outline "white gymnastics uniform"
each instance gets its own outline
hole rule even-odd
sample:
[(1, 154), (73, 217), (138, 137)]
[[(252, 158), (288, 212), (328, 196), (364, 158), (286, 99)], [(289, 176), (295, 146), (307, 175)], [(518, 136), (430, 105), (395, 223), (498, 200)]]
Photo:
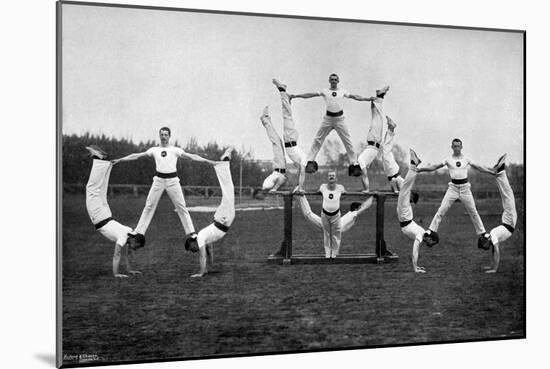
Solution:
[(345, 119), (343, 112), (343, 98), (348, 96), (347, 91), (340, 89), (334, 90), (328, 89), (324, 89), (317, 94), (323, 97), (326, 104), (326, 114), (324, 117), (320, 127), (315, 136), (309, 153), (307, 159), (309, 161), (314, 161), (327, 135), (333, 130), (335, 130), (343, 143), (347, 153), (349, 162), (353, 163), (357, 160), (356, 155)]
[(455, 201), (460, 199), (471, 219), (477, 234), (485, 233), (485, 228), (476, 208), (474, 199), (471, 190), (471, 186), (468, 182), (468, 169), (472, 161), (464, 156), (457, 158), (450, 156), (441, 163), (448, 167), (451, 180), (448, 184), (448, 188), (440, 206), (429, 227), (430, 230), (437, 231), (443, 217)]
[(113, 166), (110, 161), (94, 159), (88, 182), (86, 188), (86, 209), (93, 224), (95, 225), (98, 232), (108, 239), (115, 242), (121, 247), (126, 245), (128, 235), (132, 230), (131, 228), (123, 225), (112, 219), (112, 214), (107, 201), (107, 192), (110, 173)]
[(398, 196), (397, 205), (397, 217), (400, 224), (402, 233), (410, 239), (414, 240), (415, 244), (420, 244), (425, 230), (416, 223), (413, 219), (413, 211), (410, 202), (410, 195), (416, 179), (417, 173), (416, 171), (410, 168), (407, 173)]
[(517, 215), (513, 191), (510, 185), (505, 171), (502, 171), (496, 175), (496, 180), (500, 195), (501, 195), (503, 209), (502, 220), (501, 218), (502, 224), (492, 229), (490, 233), (492, 243), (496, 245), (506, 240), (511, 236), (517, 221)]
[(321, 184), (319, 191), (323, 196), (321, 221), (323, 230), (324, 239), (325, 257), (328, 258), (333, 258), (337, 256), (339, 252), (342, 233), (342, 222), (340, 212), (340, 196), (346, 191), (342, 185), (336, 185), (335, 190), (330, 190), (327, 184)]
[(272, 146), (273, 154), (273, 163), (274, 169), (272, 173), (265, 179), (262, 185), (262, 190), (269, 190), (274, 187), (277, 180), (281, 180), (285, 177), (284, 173), (286, 173), (286, 163), (283, 143), (281, 139), (275, 130), (272, 124), (271, 120), (269, 116), (262, 116), (261, 120)]
[(373, 101), (371, 103), (371, 123), (367, 135), (367, 146), (359, 156), (358, 161), (361, 169), (369, 168), (372, 163), (379, 154), (379, 149), (382, 144), (383, 130), (384, 124), (386, 120), (383, 109), (383, 98), (378, 97)]
[[(312, 225), (321, 230), (323, 230), (323, 226), (322, 222), (321, 217), (314, 213), (312, 211), (306, 196), (300, 195), (301, 196), (296, 196), (301, 210), (304, 216)], [(341, 217), (341, 223), (342, 233), (347, 231), (352, 228), (355, 224), (358, 217), (358, 211), (349, 211)]]
[(283, 124), (283, 139), (286, 152), (291, 160), (297, 165), (304, 166), (307, 164), (307, 160), (303, 151), (299, 148), (298, 143), (299, 134), (295, 127), (295, 123), (292, 115), (292, 111), (289, 96), (286, 91), (281, 91), (280, 94), (282, 106)]
[(197, 236), (197, 240), (199, 247), (203, 247), (207, 244), (210, 244), (218, 241), (224, 237), (229, 228), (232, 224), (235, 217), (234, 192), (234, 187), (231, 175), (229, 161), (222, 161), (216, 163), (214, 167), (222, 192), (222, 200), (214, 215), (214, 222), (208, 226), (199, 231)]
[(191, 233), (195, 231), (190, 215), (187, 209), (179, 179), (176, 172), (178, 158), (185, 153), (182, 149), (174, 146), (162, 147), (158, 146), (150, 148), (146, 151), (147, 155), (154, 158), (156, 166), (156, 174), (153, 178), (153, 182), (148, 195), (145, 206), (135, 230), (136, 233), (145, 234), (155, 212), (159, 201), (165, 190), (174, 205), (186, 234)]
[(392, 151), (393, 147), (393, 141), (396, 133), (387, 129), (384, 139), (382, 147), (382, 157), (383, 167), (385, 174), (390, 182), (391, 187), (393, 192), (398, 192), (403, 185), (404, 180), (399, 174), (400, 169), (395, 159), (394, 155)]

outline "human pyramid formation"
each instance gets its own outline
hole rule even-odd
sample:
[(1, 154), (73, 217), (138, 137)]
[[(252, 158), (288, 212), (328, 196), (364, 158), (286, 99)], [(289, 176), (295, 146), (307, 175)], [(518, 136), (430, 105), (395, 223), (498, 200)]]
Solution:
[[(299, 166), (299, 176), (298, 185), (294, 192), (303, 193), (304, 173), (315, 173), (318, 169), (318, 165), (315, 160), (328, 134), (334, 129), (342, 141), (346, 150), (349, 162), (349, 175), (361, 177), (364, 192), (369, 192), (369, 183), (367, 170), (375, 159), (381, 154), (385, 173), (393, 190), (398, 191), (404, 180), (399, 174), (399, 167), (392, 152), (394, 132), (396, 125), (391, 118), (384, 116), (383, 109), (384, 98), (389, 89), (388, 85), (376, 91), (376, 97), (365, 97), (355, 94), (350, 94), (346, 90), (338, 88), (339, 78), (336, 74), (331, 74), (329, 78), (330, 88), (324, 89), (319, 92), (298, 94), (287, 94), (287, 86), (276, 79), (271, 80), (280, 93), (283, 116), (283, 140), (281, 140), (273, 126), (266, 106), (260, 119), (265, 128), (272, 145), (274, 156), (274, 173), (264, 181), (263, 189), (275, 191), (286, 182), (286, 169), (285, 150), (292, 161)], [(297, 98), (306, 98), (323, 97), (326, 104), (326, 112), (321, 125), (314, 138), (307, 157), (297, 144), (299, 135), (292, 115), (291, 100)], [(343, 98), (371, 102), (372, 121), (367, 134), (367, 147), (358, 157), (351, 141), (351, 136), (347, 127), (343, 110)], [(384, 122), (387, 118), (388, 129), (383, 137)]]
[[(439, 242), (438, 228), (443, 217), (456, 200), (460, 200), (464, 205), (474, 225), (478, 237), (478, 247), (486, 250), (493, 249), (493, 264), (486, 272), (497, 272), (500, 258), (499, 244), (511, 236), (517, 220), (514, 195), (505, 172), (505, 155), (501, 156), (494, 168), (487, 168), (476, 164), (462, 154), (462, 142), (459, 138), (452, 141), (452, 155), (436, 165), (418, 168), (421, 161), (414, 151), (410, 149), (410, 166), (405, 180), (399, 175), (399, 167), (392, 152), (396, 123), (384, 114), (383, 101), (389, 90), (389, 85), (376, 91), (376, 97), (364, 97), (338, 88), (339, 76), (332, 73), (329, 77), (330, 88), (315, 93), (289, 94), (286, 85), (275, 79), (271, 80), (280, 93), (283, 116), (283, 141), (278, 135), (273, 126), (266, 106), (260, 118), (272, 145), (274, 157), (274, 172), (263, 182), (263, 189), (273, 192), (286, 182), (286, 171), (285, 148), (289, 158), (299, 167), (298, 184), (293, 193), (303, 195), (304, 173), (314, 173), (319, 169), (315, 159), (326, 137), (332, 130), (336, 131), (345, 146), (350, 164), (348, 172), (350, 176), (360, 176), (364, 192), (369, 193), (368, 169), (375, 159), (381, 157), (385, 174), (393, 191), (398, 192), (397, 215), (403, 234), (413, 240), (412, 264), (415, 272), (425, 272), (425, 268), (417, 265), (420, 244), (424, 243), (430, 248)], [(336, 171), (328, 171), (328, 184), (322, 184), (318, 191), (323, 195), (322, 212), (320, 217), (313, 214), (305, 196), (297, 196), (300, 207), (305, 217), (311, 224), (323, 230), (325, 258), (335, 258), (339, 253), (342, 234), (353, 226), (358, 216), (372, 205), (372, 197), (361, 203), (352, 203), (348, 213), (340, 216), (340, 196), (345, 193), (344, 187), (336, 183)], [(441, 204), (428, 229), (424, 229), (414, 222), (411, 204), (418, 202), (418, 194), (412, 191), (417, 173), (434, 171), (445, 166), (449, 169), (451, 180)], [(487, 233), (475, 206), (475, 202), (468, 181), (468, 170), (469, 166), (483, 173), (494, 175), (501, 195), (503, 207), (502, 225)], [(306, 98), (323, 97), (326, 104), (326, 112), (321, 125), (315, 136), (307, 157), (298, 146), (298, 132), (292, 115), (291, 100), (297, 98)], [(367, 134), (367, 146), (357, 158), (345, 120), (342, 103), (344, 98), (371, 102), (372, 119)], [(384, 256), (392, 255), (390, 251), (384, 250)], [(385, 121), (388, 129), (383, 133)], [(276, 254), (282, 254), (282, 249)]]
[[(500, 243), (509, 238), (514, 230), (517, 218), (514, 195), (505, 172), (505, 154), (492, 169), (477, 165), (462, 154), (462, 142), (458, 138), (452, 141), (453, 154), (441, 163), (431, 166), (419, 168), (420, 160), (414, 151), (410, 149), (410, 167), (404, 180), (399, 173), (399, 168), (391, 151), (396, 125), (394, 121), (383, 114), (383, 100), (389, 90), (389, 86), (376, 90), (376, 97), (362, 97), (338, 88), (339, 78), (333, 73), (329, 78), (330, 88), (318, 92), (295, 95), (288, 94), (285, 85), (274, 78), (273, 83), (280, 92), (283, 112), (283, 141), (278, 135), (272, 124), (266, 106), (260, 118), (272, 145), (274, 156), (274, 170), (263, 182), (263, 190), (275, 191), (287, 181), (285, 151), (299, 168), (298, 184), (294, 191), (298, 196), (298, 202), (306, 219), (316, 227), (323, 230), (325, 258), (334, 258), (339, 254), (341, 235), (355, 224), (358, 216), (372, 205), (373, 200), (371, 196), (362, 203), (353, 202), (348, 213), (340, 215), (340, 196), (346, 192), (342, 185), (337, 184), (335, 171), (328, 171), (328, 183), (320, 186), (319, 191), (323, 196), (321, 217), (313, 213), (304, 194), (303, 186), (306, 173), (313, 173), (319, 169), (315, 159), (327, 135), (334, 129), (343, 141), (350, 161), (349, 176), (360, 176), (364, 192), (369, 192), (368, 168), (377, 157), (381, 156), (385, 172), (393, 190), (399, 192), (397, 204), (397, 216), (403, 233), (413, 241), (412, 264), (415, 272), (425, 272), (424, 268), (417, 265), (419, 249), (421, 242), (430, 247), (440, 242), (437, 231), (442, 218), (456, 200), (460, 200), (464, 205), (479, 236), (478, 247), (487, 250), (493, 248), (493, 264), (486, 272), (497, 272), (500, 258)], [(113, 275), (118, 278), (125, 278), (129, 276), (119, 272), (121, 256), (125, 255), (125, 263), (128, 274), (141, 274), (131, 267), (129, 253), (145, 245), (145, 235), (162, 194), (166, 191), (174, 206), (185, 232), (185, 249), (199, 254), (200, 271), (191, 277), (201, 277), (207, 273), (207, 255), (213, 261), (212, 243), (222, 240), (235, 219), (234, 188), (229, 166), (233, 148), (228, 148), (218, 161), (209, 160), (169, 144), (172, 132), (167, 126), (159, 129), (160, 145), (151, 148), (144, 152), (131, 154), (115, 160), (107, 160), (108, 154), (95, 145), (86, 147), (93, 159), (91, 171), (86, 189), (86, 207), (90, 218), (97, 231), (115, 243), (113, 262)], [(113, 219), (107, 200), (107, 191), (111, 170), (117, 163), (139, 159), (145, 157), (151, 157), (155, 160), (156, 172), (141, 216), (135, 229), (123, 225)], [(214, 215), (212, 224), (196, 232), (185, 202), (176, 168), (179, 157), (213, 165), (222, 191), (222, 200)], [(413, 221), (412, 203), (417, 203), (418, 195), (412, 191), (417, 173), (433, 171), (445, 166), (449, 168), (451, 180), (441, 205), (427, 231)], [(469, 166), (495, 176), (503, 207), (502, 224), (487, 233), (476, 209), (467, 176)], [(307, 158), (297, 144), (298, 134), (292, 115), (290, 103), (293, 98), (309, 98), (321, 95), (325, 99), (327, 110), (321, 126), (315, 137)], [(372, 121), (367, 134), (367, 147), (357, 158), (347, 129), (341, 103), (344, 98), (371, 102)], [(383, 129), (385, 121), (388, 128), (383, 137)]]

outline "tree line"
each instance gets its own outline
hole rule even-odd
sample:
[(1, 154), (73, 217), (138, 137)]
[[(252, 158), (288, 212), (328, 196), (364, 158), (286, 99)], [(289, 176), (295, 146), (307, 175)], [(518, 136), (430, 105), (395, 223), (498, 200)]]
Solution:
[[(63, 183), (84, 185), (87, 181), (92, 162), (85, 147), (93, 144), (99, 146), (109, 154), (109, 158), (120, 158), (131, 153), (142, 152), (157, 144), (152, 140), (136, 143), (126, 139), (120, 139), (86, 133), (80, 136), (74, 135), (62, 135), (62, 169)], [(267, 167), (264, 161), (253, 161), (253, 154), (249, 151), (234, 151), (230, 166), (234, 183), (238, 187), (240, 175), (242, 169), (242, 186), (259, 187), (272, 168), (268, 161)], [(149, 185), (155, 172), (154, 160), (152, 158), (120, 163), (112, 170), (110, 184), (142, 184)], [(219, 186), (214, 170), (209, 165), (188, 160), (179, 160), (177, 166), (182, 185), (203, 186)], [(330, 139), (324, 143), (319, 159), (335, 169), (345, 172), (347, 165), (347, 155), (342, 152), (340, 142)], [(191, 138), (183, 147), (176, 140), (175, 145), (181, 147), (187, 152), (199, 155), (207, 159), (218, 160), (227, 147), (221, 146), (215, 142), (200, 146), (195, 138)], [(523, 164), (509, 164), (507, 170), (510, 182), (515, 191), (524, 192), (525, 175)], [(433, 173), (418, 176), (416, 183), (420, 185), (445, 185), (450, 180), (447, 171), (438, 171)], [(393, 152), (400, 169), (400, 173), (404, 178), (408, 167), (408, 153), (398, 145), (394, 145)], [(477, 188), (490, 188), (494, 185), (488, 180), (488, 176), (472, 170), (469, 175), (470, 182)], [(370, 167), (372, 175), (376, 177), (383, 176), (382, 164), (376, 159)], [(294, 183), (293, 177), (290, 182)], [(384, 183), (383, 177), (380, 182)]]
[[(157, 144), (153, 141), (140, 142), (136, 144), (130, 140), (113, 138), (102, 135), (91, 135), (87, 133), (83, 135), (62, 135), (62, 173), (63, 183), (74, 184), (86, 184), (92, 164), (88, 151), (84, 147), (91, 145), (97, 145), (109, 154), (109, 159), (119, 158), (132, 153), (143, 152)], [(111, 173), (110, 184), (150, 184), (155, 171), (155, 161), (151, 158), (119, 163), (115, 166)], [(209, 186), (217, 186), (218, 182), (215, 172), (208, 164), (201, 163), (190, 160), (178, 160), (177, 168), (182, 185)], [(231, 171), (234, 181), (239, 179), (242, 160), (242, 174), (243, 186), (257, 186), (263, 179), (262, 169), (258, 164), (247, 159), (252, 156), (251, 152), (234, 151), (230, 166)], [(227, 146), (221, 146), (216, 143), (209, 143), (205, 145), (199, 145), (196, 139), (192, 138), (183, 147), (176, 141), (174, 146), (179, 146), (187, 152), (199, 155), (210, 160), (219, 160)]]

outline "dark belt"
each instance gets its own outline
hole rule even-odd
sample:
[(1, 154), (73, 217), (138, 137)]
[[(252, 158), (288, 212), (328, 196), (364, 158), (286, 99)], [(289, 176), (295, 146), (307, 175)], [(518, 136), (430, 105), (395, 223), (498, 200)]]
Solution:
[(328, 216), (333, 216), (337, 215), (340, 211), (338, 208), (337, 210), (333, 212), (329, 212), (327, 211), (323, 208), (322, 210), (324, 214), (326, 214)]
[(463, 178), (465, 179), (451, 179), (451, 182), (454, 184), (459, 185), (468, 183), (468, 178)]
[(400, 222), (400, 227), (402, 228), (407, 226), (411, 223), (412, 223), (413, 220), (412, 219), (410, 220)]
[(514, 231), (514, 227), (513, 227), (510, 225), (503, 223), (502, 222), (502, 226), (503, 226), (511, 233), (515, 232)]
[(371, 146), (375, 146), (377, 148), (381, 147), (380, 146), (380, 144), (374, 141), (367, 141), (367, 144)]
[(94, 225), (96, 230), (98, 230), (104, 226), (114, 218), (111, 217), (109, 217), (101, 221)]
[(342, 110), (338, 112), (331, 112), (327, 110), (326, 113), (327, 116), (332, 117), (338, 117), (343, 115), (343, 110)]
[(388, 176), (387, 179), (388, 177), (388, 181), (390, 181), (394, 178), (397, 178), (399, 176), (399, 172), (398, 172), (392, 176)]
[(164, 173), (156, 172), (156, 174), (155, 175), (160, 178), (167, 179), (169, 178), (173, 178), (177, 177), (177, 173), (176, 172), (170, 173)]
[(297, 146), (297, 142), (295, 141), (291, 141), (289, 142), (285, 142), (284, 147), (285, 145), (285, 149), (286, 148)]
[(280, 168), (275, 168), (274, 171), (277, 172), (281, 173), (282, 174), (286, 173), (286, 169), (282, 168), (284, 169)]
[(229, 227), (221, 223), (214, 220), (213, 225), (221, 231), (225, 233), (226, 232), (229, 230)]

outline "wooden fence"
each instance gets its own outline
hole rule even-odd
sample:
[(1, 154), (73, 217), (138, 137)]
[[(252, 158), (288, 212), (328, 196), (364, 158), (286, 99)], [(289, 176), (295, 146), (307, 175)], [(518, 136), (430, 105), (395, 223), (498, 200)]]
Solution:
[[(146, 196), (151, 185), (123, 184), (110, 184), (108, 193), (112, 196), (120, 194), (129, 194), (135, 197)], [(186, 197), (199, 197), (208, 198), (221, 196), (221, 188), (218, 186), (192, 186), (185, 185), (181, 187)], [(421, 185), (415, 186), (414, 190), (420, 193), (422, 197), (429, 199), (441, 199), (447, 189), (447, 185)], [(501, 197), (496, 187), (486, 188), (472, 188), (473, 195), (477, 199), (496, 199)], [(239, 187), (235, 185), (235, 195), (241, 198), (252, 198), (262, 191), (260, 187), (248, 186)], [(64, 192), (71, 193), (84, 193), (85, 189), (85, 184), (77, 183), (75, 184), (64, 184)], [(523, 198), (523, 193), (520, 191), (514, 191), (515, 199)]]
[[(123, 184), (110, 184), (108, 188), (109, 194), (111, 196), (122, 194), (129, 194), (135, 197), (143, 196), (147, 195), (151, 185)], [(213, 196), (216, 197), (222, 197), (221, 188), (218, 186), (181, 186), (185, 196), (190, 197), (200, 197), (209, 198)], [(252, 197), (258, 190), (258, 188), (247, 186), (235, 187), (235, 194), (239, 196)], [(85, 190), (85, 184), (64, 184), (64, 192), (71, 193), (83, 193)]]

